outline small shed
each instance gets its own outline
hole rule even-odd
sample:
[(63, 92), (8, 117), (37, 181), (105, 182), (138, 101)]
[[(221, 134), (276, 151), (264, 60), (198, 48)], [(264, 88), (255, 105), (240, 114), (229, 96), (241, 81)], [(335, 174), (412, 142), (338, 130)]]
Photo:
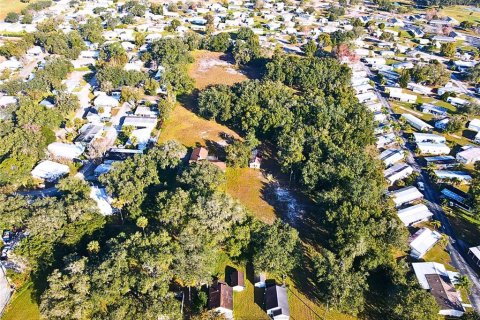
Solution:
[(230, 274), (230, 286), (231, 286), (233, 290), (238, 292), (243, 291), (245, 287), (244, 282), (244, 273), (240, 271), (236, 270)]

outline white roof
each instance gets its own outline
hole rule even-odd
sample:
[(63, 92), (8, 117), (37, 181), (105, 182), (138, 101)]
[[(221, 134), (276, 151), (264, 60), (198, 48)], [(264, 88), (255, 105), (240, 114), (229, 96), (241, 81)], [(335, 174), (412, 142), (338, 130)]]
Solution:
[(390, 194), (393, 198), (394, 203), (398, 206), (402, 205), (402, 204), (423, 198), (423, 194), (415, 187), (413, 186), (409, 186), (411, 187), (406, 187), (393, 192)]
[(476, 246), (478, 247), (470, 247), (469, 250), (476, 258), (480, 260), (480, 246)]
[(49, 144), (47, 148), (50, 153), (57, 157), (71, 159), (75, 158), (79, 156), (83, 153), (85, 149), (83, 146), (79, 145), (64, 143), (58, 142), (54, 142), (50, 144)]
[(112, 199), (106, 192), (105, 188), (100, 188), (96, 186), (92, 186), (91, 188), (90, 197), (96, 202), (98, 207), (100, 211), (103, 215), (109, 215), (113, 214), (113, 210), (111, 205)]
[(429, 211), (429, 209), (423, 204), (419, 204), (417, 205), (408, 207), (404, 209), (398, 211), (398, 215), (399, 219), (403, 222), (405, 226), (408, 226), (415, 223), (429, 218), (434, 215)]
[(441, 234), (436, 231), (433, 231), (427, 228), (422, 228), (414, 235), (413, 239), (410, 243), (410, 247), (418, 254), (417, 258), (421, 258), (425, 254), (440, 240)]
[(415, 140), (415, 142), (424, 142), (428, 141), (445, 142), (446, 140), (444, 136), (436, 134), (420, 133), (413, 133)]
[(433, 127), (422, 120), (410, 114), (406, 113), (402, 114), (402, 116), (410, 123), (422, 128), (433, 129)]
[(450, 149), (446, 144), (442, 143), (419, 142), (418, 142), (417, 145), (418, 148), (422, 154), (424, 153), (429, 154), (427, 153), (434, 154), (446, 154), (450, 153)]
[(94, 101), (94, 105), (98, 107), (103, 106), (107, 106), (114, 107), (118, 106), (119, 103), (118, 100), (113, 97), (109, 96), (105, 94), (99, 94), (95, 99)]
[(61, 177), (62, 176), (69, 173), (70, 169), (67, 165), (62, 164), (48, 160), (46, 160), (39, 163), (31, 172), (32, 176), (36, 178), (45, 179), (43, 180), (51, 181)]
[(436, 274), (447, 277), (449, 276), (444, 265), (439, 263), (433, 262), (423, 262), (419, 263), (411, 263), (418, 281), (421, 287), (426, 290), (431, 289), (425, 276), (425, 275), (432, 274)]
[(156, 125), (157, 121), (157, 117), (152, 117), (132, 116), (129, 116), (125, 117), (123, 122), (123, 126), (133, 126), (138, 128), (139, 127), (145, 127), (152, 128)]
[(476, 132), (478, 127), (479, 129), (480, 125), (480, 119), (474, 119), (470, 121), (469, 124), (468, 128), (471, 129), (475, 129)]
[(473, 147), (457, 153), (457, 157), (461, 157), (467, 160), (476, 159), (480, 158), (480, 148), (478, 147)]
[(441, 179), (450, 178), (457, 178), (461, 180), (469, 181), (473, 178), (466, 172), (461, 171), (441, 170), (434, 170), (435, 175), (439, 178)]
[(0, 99), (0, 106), (5, 106), (11, 104), (16, 104), (18, 100), (16, 97), (12, 96), (1, 96)]

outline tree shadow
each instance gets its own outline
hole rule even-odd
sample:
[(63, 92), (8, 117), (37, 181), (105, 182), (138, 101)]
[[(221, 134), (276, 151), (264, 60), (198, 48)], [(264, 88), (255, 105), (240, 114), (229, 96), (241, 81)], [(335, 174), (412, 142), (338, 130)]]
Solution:
[(184, 93), (177, 95), (177, 101), (183, 106), (189, 110), (197, 114), (198, 110), (197, 105), (198, 107), (198, 98), (200, 91), (197, 89), (193, 89), (191, 93), (188, 94)]

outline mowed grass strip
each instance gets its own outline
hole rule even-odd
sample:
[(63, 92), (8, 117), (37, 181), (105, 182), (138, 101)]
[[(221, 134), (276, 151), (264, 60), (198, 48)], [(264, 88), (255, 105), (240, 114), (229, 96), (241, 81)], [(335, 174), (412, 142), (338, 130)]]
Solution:
[(3, 20), (9, 12), (17, 12), (19, 13), (23, 8), (27, 6), (27, 3), (23, 3), (18, 0), (0, 0), (0, 20)]
[(40, 314), (39, 307), (33, 298), (33, 283), (27, 283), (14, 294), (1, 320), (16, 320), (20, 319), (27, 320), (37, 320), (41, 319)]

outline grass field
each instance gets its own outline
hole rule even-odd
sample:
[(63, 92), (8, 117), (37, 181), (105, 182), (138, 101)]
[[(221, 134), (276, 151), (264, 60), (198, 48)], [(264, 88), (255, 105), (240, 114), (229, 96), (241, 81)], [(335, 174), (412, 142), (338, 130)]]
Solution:
[(448, 6), (441, 10), (440, 14), (444, 16), (449, 16), (454, 18), (460, 22), (467, 20), (467, 21), (476, 22), (476, 23), (480, 22), (480, 11), (473, 11), (474, 7), (464, 6)]
[(470, 214), (464, 211), (457, 208), (453, 208), (452, 210), (446, 210), (447, 215), (451, 224), (454, 229), (457, 236), (458, 237), (472, 246), (476, 246), (480, 245), (480, 239), (478, 236), (480, 233), (480, 221)]
[(240, 137), (234, 131), (213, 121), (206, 120), (198, 116), (194, 113), (181, 105), (177, 105), (168, 119), (164, 122), (159, 139), (160, 142), (171, 140), (176, 140), (189, 148), (198, 144), (202, 145), (206, 145), (207, 141), (213, 141), (217, 142), (222, 140), (221, 133), (225, 133), (236, 138)]
[(40, 314), (38, 306), (32, 298), (32, 283), (26, 283), (20, 290), (15, 293), (2, 318), (2, 320), (16, 320), (20, 319), (25, 320), (40, 320)]
[(265, 222), (270, 223), (274, 221), (276, 216), (273, 207), (265, 200), (263, 195), (264, 189), (268, 182), (263, 176), (261, 172), (257, 170), (248, 168), (228, 168), (226, 173), (227, 181), (227, 193), (239, 200), (249, 209), (253, 212), (256, 217)]
[(196, 61), (189, 67), (189, 74), (195, 81), (195, 87), (198, 89), (202, 89), (213, 84), (219, 84), (232, 85), (235, 83), (247, 80), (247, 76), (239, 71), (237, 67), (232, 63), (231, 59), (223, 53), (205, 51), (200, 49), (192, 54)]
[(0, 0), (0, 19), (4, 19), (6, 15), (10, 12), (20, 12), (25, 6), (26, 8), (27, 3), (23, 3), (18, 0)]

